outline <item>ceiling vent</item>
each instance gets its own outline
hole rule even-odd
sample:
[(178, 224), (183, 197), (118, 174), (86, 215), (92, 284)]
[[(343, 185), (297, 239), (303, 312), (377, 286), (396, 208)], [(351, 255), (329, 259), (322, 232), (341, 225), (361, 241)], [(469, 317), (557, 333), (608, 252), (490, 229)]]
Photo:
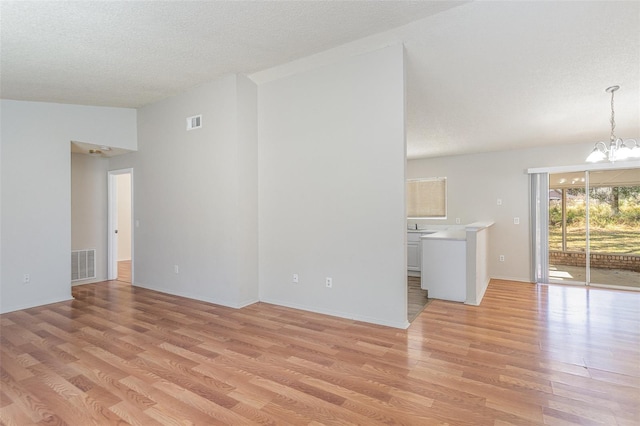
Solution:
[(188, 117), (186, 120), (187, 125), (186, 129), (187, 131), (200, 128), (202, 127), (202, 115), (195, 115), (197, 116)]

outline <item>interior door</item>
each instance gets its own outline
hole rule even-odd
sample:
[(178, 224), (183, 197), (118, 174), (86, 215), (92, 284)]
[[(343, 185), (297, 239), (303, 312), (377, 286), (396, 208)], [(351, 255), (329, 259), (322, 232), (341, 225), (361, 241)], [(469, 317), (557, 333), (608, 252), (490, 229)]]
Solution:
[[(108, 172), (108, 280), (114, 280), (118, 279), (127, 282), (133, 282), (133, 223), (133, 169), (122, 169)], [(119, 278), (119, 263), (128, 262), (124, 279)]]

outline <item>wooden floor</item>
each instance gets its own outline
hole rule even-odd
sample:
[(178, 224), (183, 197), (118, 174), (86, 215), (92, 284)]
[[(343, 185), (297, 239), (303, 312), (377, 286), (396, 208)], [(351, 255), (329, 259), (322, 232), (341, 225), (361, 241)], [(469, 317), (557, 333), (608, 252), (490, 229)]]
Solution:
[(421, 289), (421, 278), (409, 276), (407, 288), (408, 288), (408, 321), (411, 322), (415, 319), (429, 302), (427, 291)]
[(322, 424), (487, 425), (577, 424), (638, 425), (640, 413), (640, 293), (561, 286), (542, 286), (492, 280), (480, 307), (436, 300), (429, 304), (406, 331), (260, 303), (237, 310), (154, 292), (115, 281), (73, 287), (75, 300), (1, 315), (0, 423), (7, 425), (56, 424), (80, 425), (103, 424), (173, 425), (184, 424), (229, 424), (318, 425)]
[(131, 260), (125, 260), (123, 261), (118, 261), (118, 273), (117, 280), (123, 282), (130, 283), (132, 282), (131, 265)]

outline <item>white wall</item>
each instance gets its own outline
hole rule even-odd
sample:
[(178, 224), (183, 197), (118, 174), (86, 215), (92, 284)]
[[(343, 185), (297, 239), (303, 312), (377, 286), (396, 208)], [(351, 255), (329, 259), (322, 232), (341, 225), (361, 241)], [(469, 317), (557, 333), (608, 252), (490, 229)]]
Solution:
[[(110, 159), (111, 170), (133, 167), (134, 171), (134, 219), (140, 223), (134, 230), (135, 285), (233, 307), (240, 307), (258, 300), (257, 261), (257, 188), (256, 85), (243, 76), (230, 75), (176, 96), (141, 108), (138, 112), (138, 152)], [(202, 114), (202, 129), (186, 131), (186, 117)], [(179, 273), (174, 273), (174, 265), (178, 265)]]
[[(130, 109), (95, 107), (2, 100), (0, 104), (1, 112), (1, 147), (2, 154), (0, 171), (2, 185), (1, 200), (1, 232), (0, 313), (70, 299), (71, 209), (71, 165), (70, 140), (131, 149), (136, 149), (136, 110)], [(31, 282), (27, 284), (22, 283), (24, 274), (30, 274)]]
[(258, 224), (258, 133), (257, 86), (251, 80), (244, 76), (237, 76), (236, 82), (237, 96), (237, 167), (236, 178), (238, 187), (235, 195), (237, 204), (234, 224), (236, 229), (235, 253), (236, 261), (238, 301), (240, 305), (245, 305), (259, 298), (258, 250), (259, 231)]
[[(530, 270), (529, 179), (525, 169), (537, 167), (546, 167), (582, 164), (593, 148), (593, 143), (549, 146), (547, 147), (425, 159), (407, 161), (407, 178), (416, 178), (440, 176), (447, 177), (448, 193), (448, 220), (412, 220), (408, 223), (431, 224), (455, 224), (455, 218), (460, 218), (463, 224), (478, 221), (495, 221), (495, 225), (490, 228), (489, 267), (489, 274), (492, 278), (507, 279), (527, 282), (531, 281)], [(520, 218), (520, 225), (514, 225), (514, 217)], [(498, 258), (502, 253), (505, 257), (505, 262), (499, 262)], [(502, 201), (502, 205), (496, 205), (499, 197)]]
[[(407, 326), (407, 307), (404, 187), (405, 170), (404, 105), (404, 71), (403, 46), (397, 45), (259, 85), (259, 159), (260, 299), (272, 303), (399, 327)], [(325, 277), (333, 277), (333, 289), (325, 288)], [(293, 273), (299, 274), (300, 283), (292, 284)]]
[(131, 174), (116, 175), (117, 195), (117, 204), (118, 210), (117, 214), (118, 232), (118, 246), (117, 251), (118, 257), (117, 261), (124, 261), (131, 260), (131, 235), (132, 231), (131, 226)]
[(107, 229), (105, 225), (107, 221), (107, 176), (108, 162), (106, 158), (93, 157), (82, 154), (71, 154), (71, 250), (96, 249), (96, 278), (84, 280), (74, 281), (72, 284), (76, 285), (102, 281), (107, 279)]

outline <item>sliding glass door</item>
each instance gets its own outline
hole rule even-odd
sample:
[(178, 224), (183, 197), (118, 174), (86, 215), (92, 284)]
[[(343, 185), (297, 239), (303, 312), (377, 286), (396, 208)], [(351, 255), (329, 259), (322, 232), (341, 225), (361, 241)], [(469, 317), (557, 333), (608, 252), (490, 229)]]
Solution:
[(586, 242), (587, 238), (586, 227), (586, 176), (585, 172), (549, 174), (549, 217), (548, 222), (549, 244), (548, 250), (549, 266), (549, 280), (552, 282), (587, 283), (586, 252)]
[(611, 286), (623, 288), (640, 288), (640, 169), (628, 169), (559, 173), (549, 174), (548, 223), (548, 278), (550, 282)]

